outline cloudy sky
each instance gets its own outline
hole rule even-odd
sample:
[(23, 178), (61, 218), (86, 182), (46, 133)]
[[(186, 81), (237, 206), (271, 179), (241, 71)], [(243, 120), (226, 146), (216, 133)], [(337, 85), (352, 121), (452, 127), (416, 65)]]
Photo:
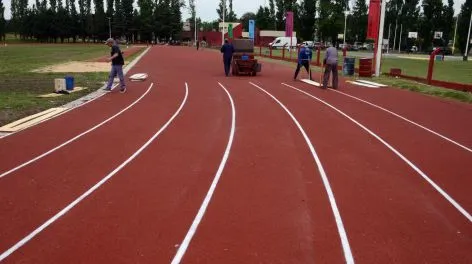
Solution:
[[(214, 21), (217, 17), (216, 9), (219, 2), (219, 0), (196, 0), (197, 12), (197, 16), (202, 18), (203, 21)], [(235, 12), (239, 17), (246, 12), (257, 12), (258, 7), (267, 3), (268, 5), (268, 0), (233, 0), (233, 8)], [(11, 17), (10, 6), (11, 0), (3, 0), (5, 8), (5, 18), (8, 19)], [(464, 0), (454, 0), (455, 4), (455, 8), (456, 14), (459, 13), (461, 5), (466, 1)], [(189, 17), (187, 8), (183, 12), (183, 17), (185, 18)], [(36, 1), (34, 0), (29, 0), (30, 5)], [(354, 2), (354, 0), (350, 0), (351, 6)], [(442, 0), (446, 4), (448, 0)]]

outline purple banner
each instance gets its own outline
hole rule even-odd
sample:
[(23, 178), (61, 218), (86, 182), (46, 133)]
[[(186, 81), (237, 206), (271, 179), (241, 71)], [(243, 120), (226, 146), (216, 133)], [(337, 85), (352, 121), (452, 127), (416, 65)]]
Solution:
[(293, 12), (286, 12), (285, 35), (287, 37), (292, 37), (293, 31)]

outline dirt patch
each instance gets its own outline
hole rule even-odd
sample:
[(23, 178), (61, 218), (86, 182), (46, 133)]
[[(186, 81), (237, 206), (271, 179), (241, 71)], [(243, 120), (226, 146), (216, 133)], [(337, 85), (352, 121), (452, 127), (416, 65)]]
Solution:
[(74, 61), (65, 63), (53, 65), (38, 69), (32, 71), (35, 72), (43, 73), (54, 72), (69, 73), (78, 72), (108, 72), (110, 69), (110, 62), (90, 62)]

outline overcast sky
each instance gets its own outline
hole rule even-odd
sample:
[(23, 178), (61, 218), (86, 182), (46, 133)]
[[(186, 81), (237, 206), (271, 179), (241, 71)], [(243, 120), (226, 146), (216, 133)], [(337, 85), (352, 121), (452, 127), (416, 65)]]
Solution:
[[(211, 21), (216, 20), (218, 16), (216, 10), (219, 0), (196, 0), (197, 12), (197, 16), (201, 18), (204, 21)], [(233, 0), (233, 8), (238, 17), (239, 17), (246, 12), (252, 12), (256, 13), (259, 6), (265, 4), (269, 0)], [(11, 17), (11, 13), (10, 6), (11, 0), (3, 0), (5, 8), (5, 18), (8, 19)], [(455, 13), (459, 14), (461, 5), (466, 1), (464, 0), (454, 0), (455, 4)], [(187, 9), (183, 9), (183, 15), (184, 19), (189, 17)], [(28, 0), (31, 6), (36, 0)], [(354, 0), (350, 0), (350, 5), (354, 4)], [(448, 0), (442, 0), (446, 4)]]

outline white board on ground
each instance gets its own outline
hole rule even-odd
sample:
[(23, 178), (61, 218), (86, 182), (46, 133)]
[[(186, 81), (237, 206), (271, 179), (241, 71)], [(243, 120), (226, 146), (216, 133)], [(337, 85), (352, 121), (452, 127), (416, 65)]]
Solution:
[(365, 83), (367, 84), (377, 86), (384, 87), (388, 86), (383, 84), (378, 83), (365, 80), (357, 80), (355, 81)]
[(307, 79), (301, 79), (301, 81), (306, 83), (312, 85), (316, 86), (321, 87), (321, 84), (317, 82)]
[(372, 85), (364, 83), (353, 81), (346, 81), (352, 84), (354, 84), (360, 86), (371, 88), (381, 88), (378, 86)]
[(147, 79), (148, 75), (149, 74), (143, 73), (138, 73), (134, 74), (129, 77), (131, 80), (132, 81), (143, 81)]

